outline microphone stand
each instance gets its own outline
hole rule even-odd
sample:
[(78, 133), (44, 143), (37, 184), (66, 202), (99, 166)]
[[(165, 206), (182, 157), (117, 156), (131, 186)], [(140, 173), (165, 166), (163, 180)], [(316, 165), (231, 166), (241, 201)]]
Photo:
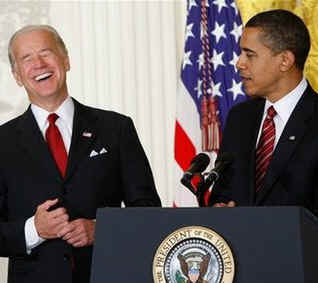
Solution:
[(207, 174), (208, 175), (210, 174), (207, 172), (205, 173), (204, 173), (202, 177), (203, 177), (200, 183), (198, 183), (197, 190), (197, 198), (199, 205), (199, 207), (207, 207), (206, 203), (205, 202), (205, 195), (206, 193), (209, 189), (213, 185), (217, 178), (213, 179), (209, 178), (209, 175), (206, 179)]

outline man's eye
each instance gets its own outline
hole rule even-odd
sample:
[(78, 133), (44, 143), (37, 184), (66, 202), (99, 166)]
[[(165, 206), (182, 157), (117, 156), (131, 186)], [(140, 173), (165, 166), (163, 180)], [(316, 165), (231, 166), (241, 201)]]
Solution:
[(31, 56), (25, 56), (27, 57), (23, 57), (22, 60), (23, 62), (27, 62), (31, 61)]
[(43, 57), (46, 57), (50, 55), (52, 53), (48, 50), (44, 50), (46, 51), (42, 51), (40, 55)]

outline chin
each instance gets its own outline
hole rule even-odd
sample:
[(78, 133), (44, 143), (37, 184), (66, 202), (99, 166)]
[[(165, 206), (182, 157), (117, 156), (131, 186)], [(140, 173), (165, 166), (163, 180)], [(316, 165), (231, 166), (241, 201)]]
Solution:
[(261, 96), (259, 96), (255, 94), (247, 94), (248, 97), (252, 99), (256, 99), (260, 97)]
[(44, 97), (46, 97), (51, 96), (58, 92), (58, 89), (54, 87), (55, 88), (48, 88), (44, 89), (46, 88), (38, 89), (37, 93), (41, 96)]
[(249, 87), (244, 87), (244, 91), (247, 96), (253, 98), (258, 97), (260, 96), (257, 91), (256, 89), (248, 88)]
[(256, 96), (255, 92), (251, 91), (250, 90), (245, 88), (244, 91), (247, 96), (252, 97)]

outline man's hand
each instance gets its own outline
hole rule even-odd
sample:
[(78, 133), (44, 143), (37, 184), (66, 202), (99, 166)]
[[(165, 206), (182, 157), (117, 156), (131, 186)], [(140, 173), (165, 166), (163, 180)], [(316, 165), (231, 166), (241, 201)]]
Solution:
[(74, 247), (82, 247), (92, 245), (94, 241), (95, 233), (95, 226), (96, 222), (92, 220), (88, 219), (81, 218), (70, 222), (70, 223), (62, 228), (58, 233), (59, 237), (60, 237), (64, 240), (65, 240)]
[(234, 201), (230, 201), (227, 203), (217, 203), (212, 206), (214, 207), (235, 207), (236, 205)]
[(49, 200), (43, 203), (38, 206), (34, 217), (34, 221), (37, 232), (40, 237), (46, 239), (53, 239), (58, 237), (58, 233), (62, 228), (68, 224), (69, 217), (67, 213), (65, 208), (58, 208), (52, 211), (48, 211), (51, 206), (55, 205), (58, 201), (58, 198), (53, 200)]

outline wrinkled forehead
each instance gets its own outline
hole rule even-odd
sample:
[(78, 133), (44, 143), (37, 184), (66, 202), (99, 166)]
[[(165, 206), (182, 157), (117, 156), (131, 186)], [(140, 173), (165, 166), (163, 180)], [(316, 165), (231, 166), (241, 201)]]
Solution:
[(62, 55), (66, 55), (63, 48), (59, 43), (53, 33), (47, 30), (43, 29), (35, 29), (37, 30), (26, 31), (22, 33), (15, 35), (17, 36), (13, 39), (11, 47), (14, 57), (21, 56), (21, 53), (29, 52), (34, 51), (39, 51), (45, 49), (56, 50)]

